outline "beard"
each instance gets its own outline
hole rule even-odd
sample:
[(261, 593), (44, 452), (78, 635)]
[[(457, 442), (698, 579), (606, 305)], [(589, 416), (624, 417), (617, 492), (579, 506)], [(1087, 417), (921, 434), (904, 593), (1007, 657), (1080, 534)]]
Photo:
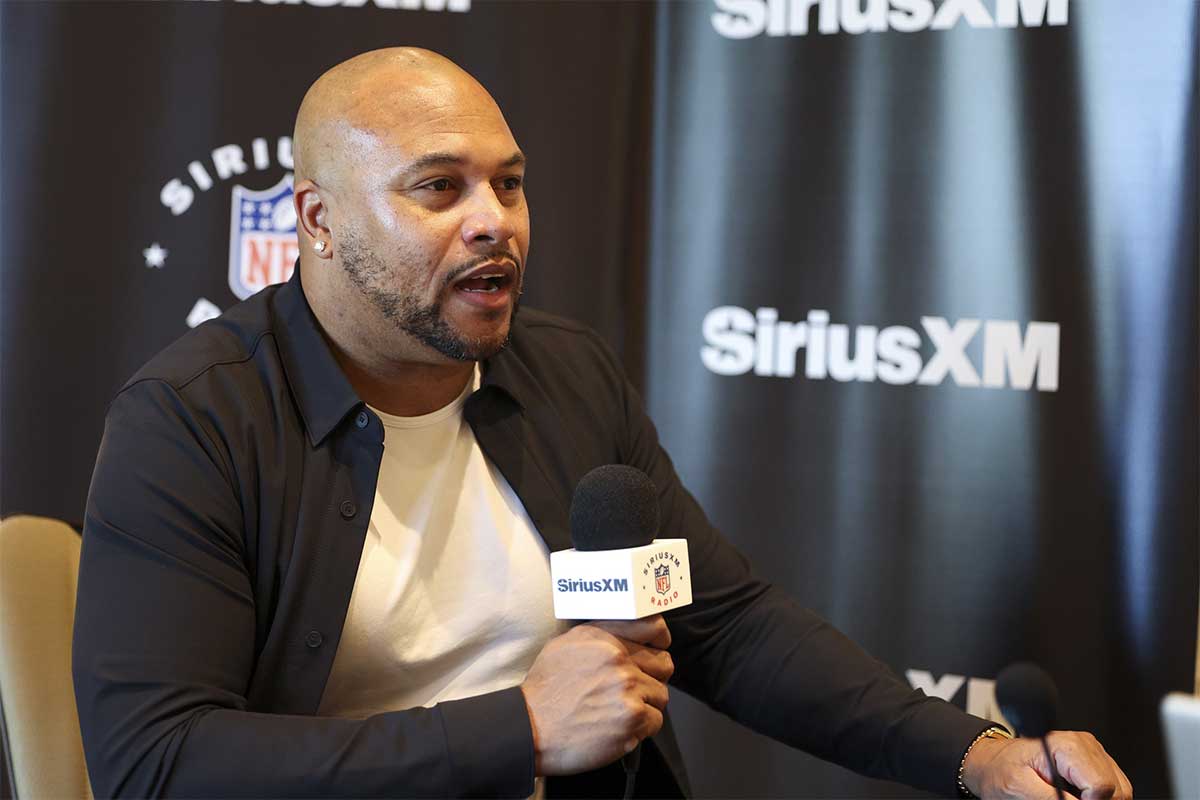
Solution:
[(339, 246), (342, 264), (350, 281), (372, 304), (381, 314), (401, 331), (446, 357), (458, 361), (479, 361), (492, 357), (507, 347), (510, 341), (509, 330), (519, 307), (519, 286), (504, 337), (472, 337), (458, 330), (444, 319), (441, 297), (455, 279), (467, 271), (498, 256), (506, 257), (515, 263), (519, 276), (521, 272), (520, 260), (507, 251), (472, 259), (456, 267), (444, 279), (439, 299), (428, 305), (422, 305), (416, 297), (390, 287), (396, 283), (393, 273), (378, 255), (366, 247), (354, 231), (345, 231)]

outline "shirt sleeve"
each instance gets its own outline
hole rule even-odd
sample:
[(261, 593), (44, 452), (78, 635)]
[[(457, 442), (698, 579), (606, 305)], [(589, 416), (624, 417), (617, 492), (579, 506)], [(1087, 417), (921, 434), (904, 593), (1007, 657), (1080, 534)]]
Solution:
[(957, 773), (963, 754), (976, 735), (993, 724), (910, 687), (822, 618), (755, 574), (744, 556), (712, 525), (692, 495), (684, 488), (635, 389), (622, 378), (624, 424), (623, 461), (646, 472), (659, 490), (663, 535), (688, 539), (693, 596), (693, 605), (664, 613), (674, 638), (671, 650), (677, 668), (672, 683), (753, 730), (871, 777), (894, 780), (951, 797), (957, 796)]
[(218, 437), (166, 382), (145, 379), (123, 390), (110, 408), (88, 499), (81, 557), (73, 648), (74, 684), (89, 773), (96, 797), (527, 796), (533, 791), (534, 752), (527, 709), (519, 687), (421, 709), (382, 713), (358, 721), (249, 711), (245, 695), (256, 661), (255, 604), (247, 558), (241, 508), (226, 451)]

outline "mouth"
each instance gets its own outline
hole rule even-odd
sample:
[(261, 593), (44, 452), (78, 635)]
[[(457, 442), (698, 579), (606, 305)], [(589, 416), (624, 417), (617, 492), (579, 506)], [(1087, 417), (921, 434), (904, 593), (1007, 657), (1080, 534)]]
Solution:
[(454, 281), (452, 286), (455, 291), (470, 295), (495, 295), (505, 293), (516, 287), (517, 273), (515, 266), (508, 262), (490, 262), (472, 269)]

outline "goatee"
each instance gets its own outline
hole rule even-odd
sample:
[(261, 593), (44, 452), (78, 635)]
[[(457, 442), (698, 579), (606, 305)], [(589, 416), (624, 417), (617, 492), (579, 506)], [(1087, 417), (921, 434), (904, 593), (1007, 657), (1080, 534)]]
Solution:
[[(451, 326), (442, 316), (442, 303), (440, 299), (429, 305), (421, 305), (416, 298), (386, 287), (394, 280), (387, 267), (377, 255), (365, 247), (357, 235), (348, 231), (343, 234), (339, 249), (342, 263), (349, 279), (378, 310), (400, 330), (446, 357), (460, 361), (478, 361), (492, 357), (509, 345), (511, 327), (518, 313), (520, 292), (518, 286), (503, 339), (468, 336)], [(455, 268), (445, 279), (443, 289), (447, 289), (456, 277), (485, 262), (501, 256), (513, 261), (518, 275), (522, 275), (521, 263), (512, 253), (504, 252), (480, 257)]]

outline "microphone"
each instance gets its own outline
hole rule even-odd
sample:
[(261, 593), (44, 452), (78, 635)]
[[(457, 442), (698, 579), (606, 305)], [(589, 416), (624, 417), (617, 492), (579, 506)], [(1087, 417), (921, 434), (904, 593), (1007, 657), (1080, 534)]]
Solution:
[(582, 478), (574, 491), (569, 514), (573, 548), (551, 553), (551, 572), (555, 618), (578, 620), (633, 620), (692, 604), (687, 539), (655, 539), (660, 524), (657, 491), (648, 475), (630, 466), (611, 464), (595, 468)]
[[(573, 495), (569, 513), (572, 549), (551, 553), (551, 571), (555, 616), (559, 619), (638, 619), (690, 604), (692, 600), (686, 539), (656, 539), (660, 524), (657, 490), (648, 476), (638, 469), (624, 465), (611, 464), (594, 468), (580, 480)], [(641, 754), (641, 742), (620, 760), (626, 776), (624, 799), (632, 798)]]
[(610, 464), (594, 468), (580, 480), (574, 492), (569, 513), (571, 538), (575, 549), (586, 552), (636, 547), (648, 544), (654, 540), (660, 525), (659, 510), (656, 488), (648, 476), (640, 470), (626, 465)]
[(1004, 717), (1012, 722), (1021, 737), (1041, 739), (1044, 753), (1049, 766), (1053, 784), (1059, 800), (1063, 800), (1064, 786), (1070, 791), (1070, 786), (1061, 778), (1050, 751), (1046, 737), (1049, 732), (1056, 728), (1059, 709), (1059, 694), (1054, 682), (1044, 670), (1030, 662), (1019, 662), (1006, 667), (997, 677), (995, 687), (996, 700)]

